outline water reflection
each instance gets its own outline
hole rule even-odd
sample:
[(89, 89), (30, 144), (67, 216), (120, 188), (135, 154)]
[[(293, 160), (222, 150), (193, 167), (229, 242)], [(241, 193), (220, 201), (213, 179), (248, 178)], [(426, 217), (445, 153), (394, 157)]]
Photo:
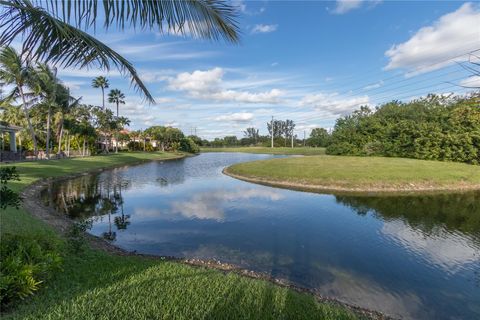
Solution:
[(85, 176), (50, 186), (50, 192), (45, 192), (44, 199), (73, 218), (92, 220), (91, 233), (115, 241), (118, 246), (144, 253), (220, 260), (289, 280), (298, 285), (315, 289), (321, 294), (404, 318), (427, 319), (480, 318), (480, 193), (472, 192), (463, 194), (383, 197), (336, 196), (305, 193), (256, 185), (232, 179), (221, 174), (222, 168), (232, 163), (270, 157), (265, 155), (219, 154), (204, 154), (197, 157), (172, 162), (152, 163)]

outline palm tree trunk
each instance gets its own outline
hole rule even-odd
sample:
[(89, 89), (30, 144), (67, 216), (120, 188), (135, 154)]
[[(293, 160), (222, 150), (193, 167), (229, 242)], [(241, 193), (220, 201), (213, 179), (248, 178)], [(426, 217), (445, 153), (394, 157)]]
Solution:
[(51, 113), (51, 106), (49, 103), (47, 118), (47, 127), (46, 144), (46, 153), (47, 159), (50, 159), (50, 131)]
[[(60, 131), (58, 142), (58, 150), (59, 148), (58, 152), (59, 154), (62, 153), (62, 146), (63, 130), (63, 119), (62, 120)], [(62, 114), (62, 119), (63, 117), (63, 116)]]
[(86, 136), (82, 137), (84, 138), (83, 141), (83, 147), (82, 156), (85, 157), (86, 142)]
[(22, 87), (20, 85), (19, 87), (19, 92), (21, 96), (23, 104), (23, 108), (27, 122), (32, 139), (34, 148), (34, 153), (35, 159), (37, 159), (37, 155), (38, 153), (36, 136), (32, 125), (31, 122), (26, 104), (26, 102)]
[(102, 93), (102, 108), (105, 109), (105, 103), (104, 92), (104, 88), (103, 86), (101, 87)]
[(118, 153), (118, 144), (119, 130), (118, 125), (119, 109), (119, 103), (117, 100), (116, 105), (116, 110), (117, 122), (116, 135), (115, 140), (116, 138), (115, 149), (115, 153)]

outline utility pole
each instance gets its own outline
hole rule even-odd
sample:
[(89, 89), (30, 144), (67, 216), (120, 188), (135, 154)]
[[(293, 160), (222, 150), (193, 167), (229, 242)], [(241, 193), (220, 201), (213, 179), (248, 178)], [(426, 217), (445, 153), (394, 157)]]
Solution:
[(271, 126), (271, 148), (274, 148), (274, 121), (273, 123), (274, 118), (272, 115)]
[(304, 133), (303, 144), (304, 148), (305, 146), (305, 138), (306, 134), (305, 129), (303, 133)]
[(291, 139), (291, 148), (295, 147), (294, 146), (294, 133), (292, 130)]

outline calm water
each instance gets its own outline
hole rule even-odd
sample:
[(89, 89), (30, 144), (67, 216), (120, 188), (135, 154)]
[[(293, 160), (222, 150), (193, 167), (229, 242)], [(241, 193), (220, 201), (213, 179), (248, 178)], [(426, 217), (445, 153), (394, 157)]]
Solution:
[(137, 166), (121, 168), (52, 185), (43, 195), (45, 200), (72, 217), (78, 219), (89, 219), (93, 222), (91, 233), (108, 239), (124, 249), (152, 254), (207, 259), (216, 259), (292, 281), (298, 285), (315, 289), (321, 294), (364, 307), (382, 311), (397, 317), (421, 319), (480, 319), (480, 194), (379, 197), (363, 197), (324, 195), (292, 191), (251, 184), (222, 175), (222, 168), (234, 163), (273, 157), (267, 155), (216, 153), (207, 153), (199, 156), (171, 162), (153, 162)]

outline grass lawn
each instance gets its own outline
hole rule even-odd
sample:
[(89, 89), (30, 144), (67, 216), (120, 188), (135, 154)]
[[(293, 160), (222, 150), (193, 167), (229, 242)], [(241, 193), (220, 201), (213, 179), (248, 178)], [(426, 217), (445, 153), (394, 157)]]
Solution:
[[(175, 262), (136, 256), (120, 256), (91, 248), (87, 248), (85, 252), (76, 256), (65, 249), (63, 270), (51, 279), (33, 296), (28, 298), (15, 309), (1, 315), (2, 319), (183, 319), (357, 319), (356, 315), (344, 308), (330, 303), (320, 303), (312, 296), (274, 285), (267, 281), (253, 279), (202, 267), (195, 267)], [(116, 155), (14, 164), (21, 174), (21, 181), (12, 184), (16, 190), (20, 190), (39, 178), (58, 176), (104, 167), (135, 163), (139, 161), (170, 158), (177, 155), (163, 153), (123, 153)], [(22, 209), (9, 209), (0, 211), (1, 233), (34, 234), (56, 241), (64, 242), (54, 230)]]
[(293, 155), (321, 155), (325, 154), (325, 148), (299, 147), (292, 148), (286, 147), (278, 147), (274, 148), (266, 147), (227, 147), (223, 148), (201, 148), (201, 152), (242, 152), (247, 153), (270, 154)]
[(480, 166), (448, 162), (429, 161), (399, 158), (367, 157), (321, 156), (313, 156), (265, 160), (236, 164), (226, 169), (226, 173), (252, 181), (269, 183), (280, 186), (298, 188), (309, 188), (321, 190), (361, 191), (383, 191), (436, 190), (480, 189)]

